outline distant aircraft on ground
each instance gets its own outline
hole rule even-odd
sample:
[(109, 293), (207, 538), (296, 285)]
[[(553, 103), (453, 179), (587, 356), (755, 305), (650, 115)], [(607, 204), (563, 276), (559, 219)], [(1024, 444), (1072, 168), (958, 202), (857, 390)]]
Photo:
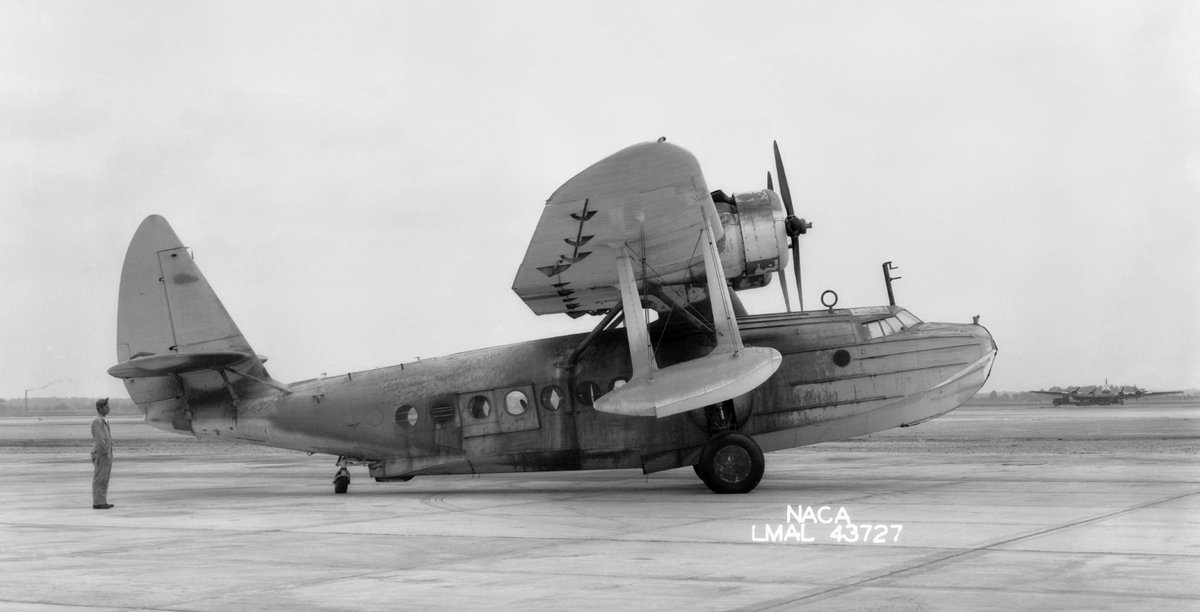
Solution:
[(1175, 394), (1184, 393), (1180, 391), (1150, 392), (1135, 386), (1110, 386), (1106, 380), (1105, 385), (1084, 387), (1073, 387), (1065, 391), (1033, 391), (1033, 393), (1057, 396), (1051, 401), (1054, 406), (1065, 405), (1123, 405), (1127, 399), (1135, 400), (1156, 395)]
[[(376, 481), (404, 481), (418, 475), (636, 468), (646, 473), (689, 466), (714, 493), (745, 493), (756, 487), (764, 472), (763, 453), (920, 423), (954, 409), (976, 393), (988, 378), (997, 350), (989, 331), (977, 324), (927, 323), (895, 305), (835, 310), (836, 294), (823, 310), (748, 315), (735, 291), (766, 285), (774, 273), (783, 284), (789, 246), (798, 265), (798, 238), (812, 225), (795, 216), (778, 148), (774, 151), (780, 188), (732, 194), (709, 190), (696, 159), (684, 149), (661, 141), (630, 146), (589, 167), (560, 187), (547, 201), (512, 288), (536, 314), (602, 315), (593, 332), (484, 349), (394, 366), (285, 384), (272, 378), (166, 220), (156, 215), (143, 220), (128, 248), (120, 282), (116, 364), (108, 372), (121, 379), (150, 424), (167, 431), (338, 456), (334, 492), (345, 492), (349, 465), (365, 465)], [(646, 308), (658, 311), (658, 321), (647, 324)]]

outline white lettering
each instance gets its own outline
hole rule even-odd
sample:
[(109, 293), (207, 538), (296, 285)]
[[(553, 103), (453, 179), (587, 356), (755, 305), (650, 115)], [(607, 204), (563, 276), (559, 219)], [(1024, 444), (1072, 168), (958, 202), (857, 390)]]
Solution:
[(844, 507), (839, 507), (839, 509), (836, 518), (833, 520), (836, 522), (843, 522), (847, 524), (851, 524), (850, 518)]
[(807, 537), (805, 532), (806, 524), (801, 523), (798, 530), (796, 529), (795, 524), (789, 522), (786, 538), (798, 542), (812, 542), (816, 540), (813, 538)]
[(785, 529), (784, 524), (778, 524), (773, 526), (769, 524), (764, 524), (761, 536), (757, 525), (752, 525), (751, 541), (756, 543), (769, 542), (786, 542), (790, 541), (804, 543), (814, 542), (815, 538), (807, 536), (806, 525), (802, 523), (799, 524), (788, 522)]
[(832, 509), (828, 506), (822, 506), (818, 511), (818, 519), (821, 524), (830, 524), (832, 521), (826, 517), (826, 514)]
[(850, 516), (844, 507), (839, 506), (836, 511), (830, 506), (813, 507), (800, 504), (792, 505), (788, 504), (786, 508), (786, 522), (791, 523), (809, 523), (827, 525), (838, 523), (851, 524)]
[(757, 525), (752, 525), (752, 542), (766, 542), (767, 540), (758, 536), (757, 531)]
[(797, 505), (794, 507), (791, 505), (787, 505), (787, 522), (803, 522), (802, 515), (802, 505)]

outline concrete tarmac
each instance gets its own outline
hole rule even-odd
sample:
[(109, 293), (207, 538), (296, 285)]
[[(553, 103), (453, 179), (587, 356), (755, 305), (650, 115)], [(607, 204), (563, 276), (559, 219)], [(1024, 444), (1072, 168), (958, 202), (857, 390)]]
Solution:
[(127, 416), (112, 419), (116, 450), (108, 511), (91, 510), (87, 419), (0, 419), (0, 610), (198, 610), (594, 609), (649, 610), (813, 609), (830, 610), (1200, 610), (1200, 406), (1146, 402), (1119, 407), (969, 406), (917, 427), (767, 455), (767, 475), (750, 495), (711, 495), (688, 468), (644, 476), (634, 470), (417, 478), (407, 483), (375, 483), (358, 467), (348, 495), (332, 494), (333, 458), (196, 440), (155, 431)]

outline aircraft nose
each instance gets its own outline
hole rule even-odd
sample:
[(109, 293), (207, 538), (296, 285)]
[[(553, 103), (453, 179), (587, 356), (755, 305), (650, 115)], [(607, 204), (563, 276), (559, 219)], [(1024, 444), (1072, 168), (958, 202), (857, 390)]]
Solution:
[(977, 323), (972, 323), (974, 324), (967, 325), (972, 335), (982, 340), (986, 340), (987, 343), (984, 347), (990, 347), (990, 351), (998, 351), (998, 347), (993, 337), (985, 327)]
[(926, 333), (939, 334), (951, 333), (957, 336), (968, 336), (977, 340), (984, 354), (998, 350), (994, 339), (986, 327), (977, 323), (926, 323), (921, 327)]
[(963, 327), (969, 328), (969, 332), (978, 339), (983, 358), (987, 360), (986, 371), (984, 375), (985, 380), (990, 376), (991, 370), (998, 352), (998, 347), (993, 337), (987, 329), (976, 322)]

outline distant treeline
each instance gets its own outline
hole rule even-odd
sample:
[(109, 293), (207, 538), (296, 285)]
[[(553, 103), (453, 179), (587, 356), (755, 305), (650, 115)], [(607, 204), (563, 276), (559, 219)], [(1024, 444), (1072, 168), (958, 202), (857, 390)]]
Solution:
[[(29, 397), (27, 409), (25, 398), (0, 399), (0, 417), (9, 416), (90, 416), (95, 414), (95, 397), (82, 398), (78, 397), (64, 398)], [(977, 394), (968, 403), (1049, 403), (1054, 397), (1025, 391), (1011, 392), (992, 391)], [(112, 397), (109, 402), (112, 415), (141, 415), (142, 413), (130, 399)], [(1144, 402), (1167, 401), (1183, 399), (1192, 400), (1200, 398), (1200, 390), (1187, 390), (1181, 395), (1157, 396), (1136, 401)], [(1054, 386), (1051, 391), (1066, 391)]]
[[(976, 394), (968, 403), (994, 402), (1021, 403), (1049, 403), (1053, 400), (1054, 396), (1026, 391), (1007, 392), (1001, 391), (991, 391)], [(1187, 390), (1179, 395), (1156, 396), (1138, 400), (1128, 398), (1128, 403), (1133, 404), (1143, 402), (1191, 400), (1200, 398), (1200, 390)], [(1048, 391), (1067, 392), (1069, 388), (1051, 387)]]
[[(26, 404), (26, 398), (0, 399), (0, 416), (90, 416), (96, 414), (95, 403), (98, 397), (72, 397), (68, 398), (54, 397), (29, 397)], [(117, 415), (140, 415), (141, 412), (132, 401), (126, 398), (109, 398), (110, 414)]]

